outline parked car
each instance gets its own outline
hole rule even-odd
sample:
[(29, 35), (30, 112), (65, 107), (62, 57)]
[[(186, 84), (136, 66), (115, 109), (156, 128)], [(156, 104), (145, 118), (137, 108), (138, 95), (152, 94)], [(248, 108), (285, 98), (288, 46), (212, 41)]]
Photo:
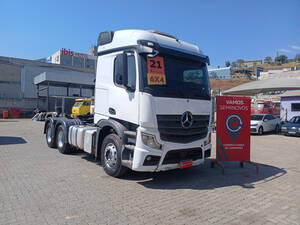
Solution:
[(280, 119), (271, 114), (252, 114), (251, 117), (250, 132), (252, 133), (256, 133), (260, 135), (261, 135), (265, 132), (270, 132), (275, 131), (273, 132), (278, 133), (280, 128)]
[(300, 116), (295, 116), (291, 118), (291, 120), (284, 124), (283, 124), (281, 128), (281, 132), (285, 135), (291, 135), (300, 136)]

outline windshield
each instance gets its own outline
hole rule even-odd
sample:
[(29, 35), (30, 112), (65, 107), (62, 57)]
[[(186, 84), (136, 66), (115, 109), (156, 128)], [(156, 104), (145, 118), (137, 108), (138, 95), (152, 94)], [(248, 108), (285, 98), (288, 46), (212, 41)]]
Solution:
[(73, 107), (78, 107), (83, 103), (80, 101), (77, 102), (76, 101)]
[(262, 103), (258, 103), (257, 106), (258, 109), (262, 109), (264, 106), (264, 104)]
[(263, 116), (264, 115), (251, 115), (251, 120), (259, 121), (262, 120)]
[(205, 63), (189, 60), (182, 58), (176, 58), (169, 55), (160, 55), (154, 58), (150, 58), (143, 54), (142, 57), (143, 85), (144, 92), (150, 93), (154, 96), (165, 97), (176, 97), (180, 98), (203, 99), (210, 100), (210, 96), (208, 75), (207, 68)]
[(292, 118), (289, 122), (291, 123), (295, 123), (300, 124), (300, 116), (296, 116)]

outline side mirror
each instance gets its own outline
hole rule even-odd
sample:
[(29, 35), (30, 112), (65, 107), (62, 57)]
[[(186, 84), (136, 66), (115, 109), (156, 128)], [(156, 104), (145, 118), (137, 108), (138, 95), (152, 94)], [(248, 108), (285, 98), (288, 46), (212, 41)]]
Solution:
[(269, 120), (267, 119), (262, 120), (265, 122), (266, 122)]
[(115, 62), (117, 66), (116, 69), (118, 71), (114, 71), (116, 72), (116, 83), (120, 85), (125, 85), (123, 86), (128, 87), (128, 76), (127, 59), (127, 54), (125, 53), (123, 53), (116, 56), (116, 60)]

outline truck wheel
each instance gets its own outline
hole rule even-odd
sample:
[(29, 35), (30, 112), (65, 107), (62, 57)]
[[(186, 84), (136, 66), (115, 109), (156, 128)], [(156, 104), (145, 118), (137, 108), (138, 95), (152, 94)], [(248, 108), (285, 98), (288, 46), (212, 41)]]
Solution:
[(258, 133), (259, 135), (263, 135), (263, 127), (261, 127), (263, 126), (259, 127)]
[(102, 144), (101, 153), (101, 161), (104, 171), (109, 175), (115, 177), (119, 177), (123, 175), (127, 170), (127, 168), (123, 166), (122, 167), (121, 158), (122, 142), (120, 138), (120, 137), (115, 134), (109, 134), (109, 135), (105, 137)]
[(52, 148), (56, 148), (56, 145), (55, 138), (51, 136), (52, 131), (51, 126), (51, 125), (49, 122), (46, 127), (46, 142), (48, 146), (48, 147)]
[(67, 143), (65, 143), (64, 131), (64, 127), (61, 125), (60, 125), (57, 130), (56, 137), (56, 144), (58, 149), (60, 153), (65, 154), (71, 153), (70, 152), (71, 149), (69, 144)]

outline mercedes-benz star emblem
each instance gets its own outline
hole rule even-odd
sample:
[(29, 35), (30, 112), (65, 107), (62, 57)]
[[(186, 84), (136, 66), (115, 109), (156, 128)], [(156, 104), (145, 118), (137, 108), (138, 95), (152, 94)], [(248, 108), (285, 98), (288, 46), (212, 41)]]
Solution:
[(191, 112), (187, 111), (185, 112), (184, 112), (181, 118), (181, 124), (183, 128), (187, 129), (191, 127), (193, 123), (193, 117)]

